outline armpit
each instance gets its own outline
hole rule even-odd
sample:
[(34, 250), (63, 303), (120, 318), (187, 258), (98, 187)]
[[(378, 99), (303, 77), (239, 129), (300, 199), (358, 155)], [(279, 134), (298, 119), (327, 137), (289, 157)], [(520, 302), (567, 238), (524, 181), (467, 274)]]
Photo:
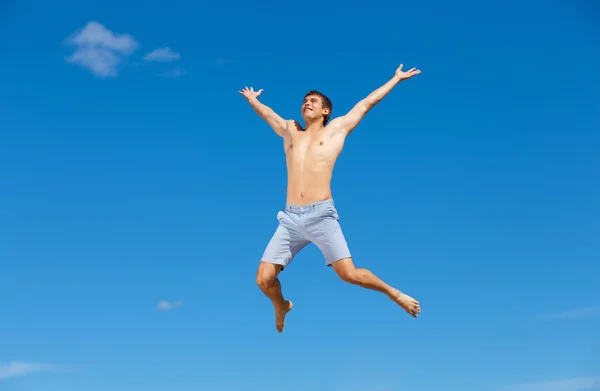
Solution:
[(304, 131), (304, 130), (300, 124), (300, 123), (295, 120), (293, 122), (294, 128), (295, 126), (296, 131)]

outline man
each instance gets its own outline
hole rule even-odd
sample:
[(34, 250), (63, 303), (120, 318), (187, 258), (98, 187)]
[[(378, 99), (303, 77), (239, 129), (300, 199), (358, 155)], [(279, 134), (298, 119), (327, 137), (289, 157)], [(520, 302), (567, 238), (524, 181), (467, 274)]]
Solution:
[(257, 271), (256, 281), (263, 293), (273, 302), (278, 333), (283, 331), (285, 316), (292, 309), (293, 303), (283, 298), (278, 274), (289, 264), (297, 253), (309, 243), (314, 243), (324, 255), (327, 266), (331, 266), (342, 280), (366, 288), (382, 292), (416, 319), (420, 311), (420, 305), (416, 300), (384, 282), (367, 269), (355, 267), (341, 228), (337, 211), (334, 205), (330, 186), (334, 165), (343, 147), (346, 138), (359, 123), (365, 115), (399, 83), (420, 73), (417, 69), (413, 68), (406, 72), (402, 71), (402, 63), (391, 79), (359, 102), (345, 115), (329, 121), (333, 103), (319, 91), (309, 91), (302, 102), (301, 111), (305, 124), (305, 129), (295, 120), (284, 120), (269, 107), (260, 102), (258, 98), (263, 91), (246, 87), (240, 92), (248, 101), (253, 110), (283, 139), (288, 175), (286, 208), (277, 213), (279, 225), (265, 250)]

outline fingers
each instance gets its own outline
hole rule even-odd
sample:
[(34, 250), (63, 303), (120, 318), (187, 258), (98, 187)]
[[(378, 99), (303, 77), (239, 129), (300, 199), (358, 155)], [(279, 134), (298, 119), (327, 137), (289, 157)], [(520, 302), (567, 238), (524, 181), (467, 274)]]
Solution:
[(400, 64), (400, 65), (396, 71), (396, 74), (401, 76), (400, 77), (404, 79), (409, 78), (421, 73), (422, 72), (415, 67), (414, 67), (406, 71), (402, 71), (403, 67), (403, 64)]
[(408, 71), (403, 73), (408, 77), (409, 78), (421, 73), (421, 71), (415, 68), (413, 68)]
[(259, 93), (262, 93), (263, 89), (257, 90), (259, 91), (254, 91), (253, 87), (248, 88), (246, 85), (241, 91), (238, 92), (243, 93), (249, 92), (261, 94)]
[(263, 89), (259, 89), (258, 91), (254, 91), (253, 87), (248, 88), (246, 85), (242, 90), (238, 92), (247, 99), (255, 99), (259, 97), (263, 91)]
[(240, 91), (238, 91), (239, 93), (244, 95), (250, 91), (250, 89), (246, 86)]

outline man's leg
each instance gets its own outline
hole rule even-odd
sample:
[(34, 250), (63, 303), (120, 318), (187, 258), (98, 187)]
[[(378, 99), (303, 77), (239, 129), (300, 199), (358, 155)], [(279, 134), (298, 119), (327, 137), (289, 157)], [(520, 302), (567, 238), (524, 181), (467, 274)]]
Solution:
[(310, 232), (310, 238), (321, 251), (325, 258), (327, 266), (331, 266), (343, 281), (359, 286), (384, 293), (413, 316), (417, 317), (420, 311), (420, 307), (417, 301), (384, 282), (369, 270), (355, 267), (339, 221), (337, 211), (332, 202), (314, 209), (311, 217)]
[(280, 211), (277, 215), (279, 224), (273, 236), (269, 242), (264, 252), (257, 271), (256, 280), (257, 284), (261, 290), (272, 302), (275, 310), (276, 320), (276, 328), (278, 332), (282, 332), (284, 327), (285, 319), (286, 314), (291, 310), (293, 305), (291, 301), (286, 301), (283, 297), (281, 289), (281, 284), (278, 278), (279, 273), (288, 266), (297, 253), (309, 243), (303, 236), (297, 225), (298, 217), (292, 213), (285, 211)]
[(333, 261), (327, 265), (332, 267), (340, 278), (342, 280), (346, 282), (383, 293), (389, 296), (397, 295), (397, 290), (383, 281), (368, 269), (362, 268), (356, 268), (351, 258), (349, 257)]
[(276, 317), (276, 330), (282, 333), (285, 321), (285, 315), (293, 308), (293, 302), (285, 300), (282, 294), (280, 281), (277, 277), (283, 268), (284, 266), (263, 261), (261, 261), (257, 272), (256, 280), (257, 284), (261, 290), (272, 302), (274, 306)]
[(418, 316), (420, 312), (420, 306), (419, 302), (395, 288), (387, 284), (370, 271), (364, 268), (356, 268), (351, 258), (345, 258), (331, 262), (330, 264), (337, 274), (343, 281), (365, 288), (381, 292), (385, 294), (391, 299), (399, 305), (407, 312), (414, 317)]

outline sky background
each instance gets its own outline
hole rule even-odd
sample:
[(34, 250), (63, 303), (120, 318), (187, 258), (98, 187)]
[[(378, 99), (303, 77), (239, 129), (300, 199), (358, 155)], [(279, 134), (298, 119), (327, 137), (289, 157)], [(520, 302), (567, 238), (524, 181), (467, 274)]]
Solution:
[[(195, 391), (199, 390), (356, 391), (436, 390), (561, 391), (600, 390), (600, 73), (600, 6), (595, 1), (407, 2), (378, 1), (355, 7), (340, 1), (279, 3), (160, 1), (79, 1), (3, 0), (0, 9), (0, 391)], [(395, 88), (350, 135), (333, 176), (334, 199), (355, 261), (422, 302), (422, 315), (415, 321), (383, 295), (340, 282), (313, 244), (303, 250), (281, 276), (285, 296), (295, 303), (283, 334), (276, 333), (272, 306), (255, 285), (255, 271), (262, 253), (277, 224), (276, 213), (285, 203), (286, 168), (281, 139), (255, 115), (238, 91), (245, 86), (265, 89), (261, 99), (286, 118), (299, 119), (303, 93), (318, 88), (333, 100), (333, 115), (343, 115), (352, 105), (389, 79), (400, 63), (423, 72)]]

